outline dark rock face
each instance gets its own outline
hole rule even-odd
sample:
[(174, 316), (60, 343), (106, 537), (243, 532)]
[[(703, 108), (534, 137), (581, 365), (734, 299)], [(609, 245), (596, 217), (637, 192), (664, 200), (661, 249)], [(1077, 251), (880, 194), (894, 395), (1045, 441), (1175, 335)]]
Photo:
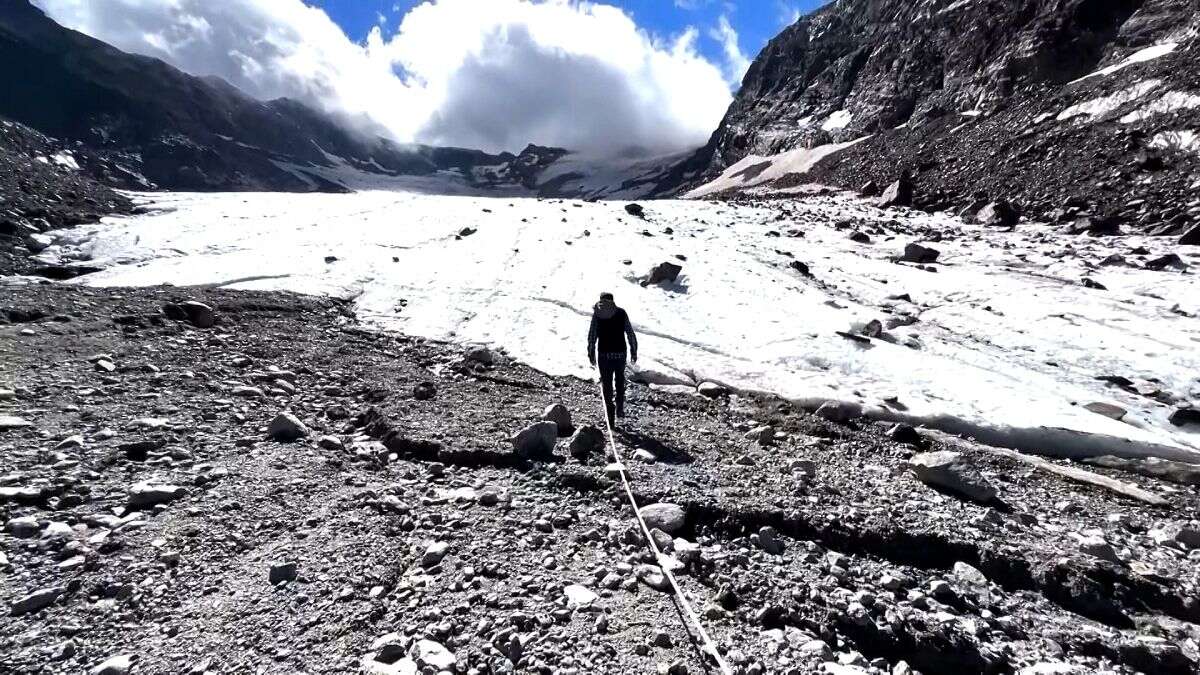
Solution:
[[(699, 172), (686, 186), (706, 181), (749, 154), (768, 156), (796, 148), (870, 137), (820, 160), (804, 177), (783, 177), (776, 187), (815, 181), (856, 189), (869, 182), (886, 186), (902, 168), (914, 171), (915, 207), (930, 209), (956, 208), (981, 200), (1006, 199), (1030, 218), (1043, 218), (1070, 200), (1077, 201), (1072, 217), (1114, 212), (1139, 231), (1165, 226), (1162, 233), (1179, 236), (1200, 220), (1200, 210), (1186, 205), (1200, 171), (1200, 154), (1171, 139), (1182, 129), (1200, 129), (1200, 108), (1177, 108), (1156, 114), (1147, 107), (1172, 91), (1194, 94), (1200, 87), (1200, 50), (1186, 34), (1200, 9), (1195, 0), (996, 0), (989, 2), (882, 0), (844, 0), (829, 4), (782, 31), (755, 59), (733, 104), (708, 144), (675, 172), (676, 179)], [(1094, 113), (1067, 114), (1072, 106), (1116, 94), (1117, 104)], [(1125, 61), (1140, 50), (1172, 42), (1176, 48), (1155, 58)], [(1118, 94), (1149, 80), (1142, 95), (1126, 100)], [(1097, 74), (1100, 69), (1120, 64), (1121, 68)]]

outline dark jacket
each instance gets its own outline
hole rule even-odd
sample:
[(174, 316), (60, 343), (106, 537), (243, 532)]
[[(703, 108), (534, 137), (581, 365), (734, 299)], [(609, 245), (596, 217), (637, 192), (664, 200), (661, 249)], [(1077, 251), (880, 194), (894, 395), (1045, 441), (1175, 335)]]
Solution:
[(600, 355), (619, 355), (623, 357), (626, 353), (626, 338), (628, 342), (629, 352), (635, 362), (637, 358), (637, 339), (626, 312), (610, 301), (601, 301), (595, 305), (588, 336), (588, 352), (589, 360), (595, 360), (597, 343)]

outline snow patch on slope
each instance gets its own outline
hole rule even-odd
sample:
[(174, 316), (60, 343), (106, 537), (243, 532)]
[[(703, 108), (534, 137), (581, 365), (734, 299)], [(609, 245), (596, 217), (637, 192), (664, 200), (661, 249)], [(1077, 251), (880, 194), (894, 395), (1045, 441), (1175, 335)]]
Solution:
[(1169, 91), (1156, 100), (1120, 118), (1120, 122), (1127, 124), (1140, 122), (1156, 115), (1169, 113), (1181, 110), (1200, 108), (1200, 95), (1182, 91)]
[(1119, 71), (1130, 66), (1156, 59), (1171, 53), (1179, 46), (1179, 42), (1167, 42), (1139, 50), (1120, 62), (1093, 72), (1069, 83), (1074, 84), (1095, 77), (1103, 77)]
[(1081, 116), (1091, 118), (1102, 116), (1110, 113), (1125, 105), (1143, 97), (1159, 86), (1162, 81), (1155, 79), (1148, 79), (1108, 95), (1099, 97), (1073, 105), (1060, 112), (1056, 119), (1062, 121)]
[[(621, 203), (456, 197), (372, 192), (351, 195), (156, 194), (160, 212), (71, 229), (48, 254), (112, 267), (78, 281), (92, 285), (206, 285), (250, 289), (277, 289), (354, 298), (360, 319), (376, 327), (434, 338), (492, 345), (549, 373), (590, 377), (583, 349), (590, 309), (599, 290), (613, 290), (643, 336), (638, 377), (687, 385), (710, 379), (743, 390), (770, 391), (810, 407), (826, 400), (852, 401), (878, 419), (903, 420), (970, 435), (994, 444), (1056, 455), (1153, 455), (1200, 463), (1200, 434), (1168, 424), (1169, 406), (1095, 379), (1110, 374), (1148, 382), (1182, 400), (1200, 400), (1200, 326), (1182, 313), (1200, 313), (1200, 282), (1195, 275), (1093, 265), (1111, 251), (1103, 240), (1070, 238), (1040, 229), (1006, 235), (939, 215), (914, 215), (911, 225), (947, 233), (938, 274), (891, 261), (911, 236), (867, 246), (851, 242), (834, 225), (850, 217), (886, 229), (896, 215), (847, 198), (813, 197), (792, 202), (786, 214), (776, 205), (755, 207), (703, 201), (657, 201), (646, 205), (647, 220), (630, 220)], [(677, 255), (685, 257), (682, 282), (671, 289), (639, 286), (635, 275)], [(835, 333), (866, 320), (916, 319), (889, 331), (890, 340), (848, 341)], [(1125, 423), (1089, 411), (1082, 406), (1099, 400), (1130, 410)], [(1130, 240), (1160, 255), (1173, 247), (1151, 237)], [(794, 258), (807, 263), (814, 277), (803, 277), (787, 267)], [(1078, 282), (1084, 274), (1103, 283), (1109, 291), (1085, 289)], [(803, 239), (767, 236), (790, 227), (805, 230)], [(478, 230), (470, 237), (454, 238), (464, 226)]]
[(699, 198), (731, 189), (743, 189), (761, 185), (777, 180), (789, 174), (805, 174), (821, 160), (837, 152), (870, 138), (866, 136), (844, 143), (828, 144), (811, 148), (799, 148), (779, 154), (767, 157), (756, 155), (749, 155), (727, 169), (717, 178), (688, 192), (684, 197), (691, 198)]

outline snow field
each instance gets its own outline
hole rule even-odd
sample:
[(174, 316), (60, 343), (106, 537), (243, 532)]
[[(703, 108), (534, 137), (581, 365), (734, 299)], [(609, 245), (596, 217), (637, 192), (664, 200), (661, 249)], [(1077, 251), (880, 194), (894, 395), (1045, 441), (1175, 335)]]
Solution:
[[(211, 194), (152, 194), (158, 212), (65, 231), (44, 257), (89, 260), (109, 268), (80, 280), (98, 286), (172, 284), (289, 291), (354, 298), (360, 320), (381, 329), (502, 348), (511, 356), (553, 374), (591, 377), (584, 350), (591, 304), (606, 289), (630, 312), (642, 344), (637, 375), (650, 382), (691, 386), (708, 379), (742, 390), (769, 391), (811, 407), (827, 400), (854, 401), (876, 419), (906, 421), (970, 435), (992, 444), (1055, 455), (1151, 455), (1200, 463), (1200, 429), (1173, 427), (1166, 419), (1173, 407), (1096, 380), (1106, 374), (1153, 385), (1181, 401), (1200, 401), (1200, 287), (1194, 275), (1121, 266), (1094, 267), (1106, 255), (1139, 245), (1165, 253), (1168, 241), (1072, 238), (1032, 225), (1007, 235), (964, 224), (947, 216), (886, 212), (847, 197), (817, 197), (760, 207), (696, 201), (646, 201), (647, 221), (628, 216), (620, 203), (365, 192), (351, 195)], [(916, 237), (914, 228), (947, 233), (936, 273), (891, 261)], [(835, 334), (870, 321), (906, 316), (917, 320), (865, 345)], [(683, 275), (671, 288), (639, 286), (637, 278), (664, 260), (683, 265)], [(836, 224), (849, 220), (869, 232), (875, 224), (901, 234), (872, 234), (872, 244), (853, 244)], [(1083, 408), (1092, 401), (1116, 404), (1130, 411), (1121, 422)], [(793, 258), (809, 265), (811, 279), (787, 267)], [(1079, 282), (1086, 275), (1109, 290), (1085, 289)], [(463, 227), (477, 230), (456, 240)]]

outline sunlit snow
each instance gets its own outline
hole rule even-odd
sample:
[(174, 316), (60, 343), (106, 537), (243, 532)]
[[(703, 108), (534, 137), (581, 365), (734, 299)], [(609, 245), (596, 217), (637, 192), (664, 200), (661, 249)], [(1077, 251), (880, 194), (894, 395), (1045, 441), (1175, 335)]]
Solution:
[[(691, 385), (709, 379), (740, 389), (773, 392), (810, 406), (829, 399), (858, 402), (875, 418), (921, 423), (1006, 446), (1060, 455), (1145, 454), (1200, 462), (1200, 434), (1168, 424), (1169, 405), (1101, 382), (1099, 376), (1118, 375), (1153, 386), (1180, 401), (1200, 401), (1200, 285), (1193, 274), (1094, 264), (1115, 251), (1141, 244), (1158, 253), (1168, 244), (1148, 237), (1127, 241), (1070, 237), (1034, 225), (1004, 234), (941, 216), (882, 211), (844, 196), (798, 199), (786, 215), (779, 208), (696, 201), (646, 202), (647, 221), (630, 217), (619, 203), (367, 192), (356, 194), (157, 194), (155, 213), (60, 232), (45, 258), (85, 259), (110, 268), (80, 280), (96, 286), (168, 284), (293, 291), (352, 298), (360, 319), (371, 326), (427, 337), (491, 345), (550, 373), (586, 377), (585, 341), (591, 305), (601, 290), (613, 291), (642, 335), (638, 376), (647, 381)], [(895, 220), (965, 235), (932, 245), (944, 252), (934, 272), (891, 261), (914, 236), (874, 234), (872, 244), (853, 244), (837, 223), (855, 217), (885, 226)], [(672, 287), (641, 287), (638, 277), (663, 260), (680, 263), (684, 273)], [(861, 344), (836, 334), (874, 319), (894, 322), (884, 338)], [(1084, 409), (1089, 402), (1113, 403), (1130, 411), (1123, 422)], [(810, 266), (811, 279), (788, 267), (794, 258)], [(1084, 275), (1107, 285), (1107, 291), (1082, 287)], [(465, 226), (478, 231), (458, 239)]]
[(1127, 104), (1144, 97), (1160, 85), (1162, 81), (1154, 79), (1148, 79), (1108, 95), (1095, 98), (1070, 106), (1062, 111), (1055, 119), (1062, 121), (1076, 117), (1094, 118), (1108, 114)]
[(1156, 59), (1171, 53), (1178, 47), (1178, 42), (1167, 42), (1139, 50), (1118, 63), (1114, 64), (1091, 73), (1071, 82), (1073, 84), (1095, 77), (1102, 77), (1136, 64)]

